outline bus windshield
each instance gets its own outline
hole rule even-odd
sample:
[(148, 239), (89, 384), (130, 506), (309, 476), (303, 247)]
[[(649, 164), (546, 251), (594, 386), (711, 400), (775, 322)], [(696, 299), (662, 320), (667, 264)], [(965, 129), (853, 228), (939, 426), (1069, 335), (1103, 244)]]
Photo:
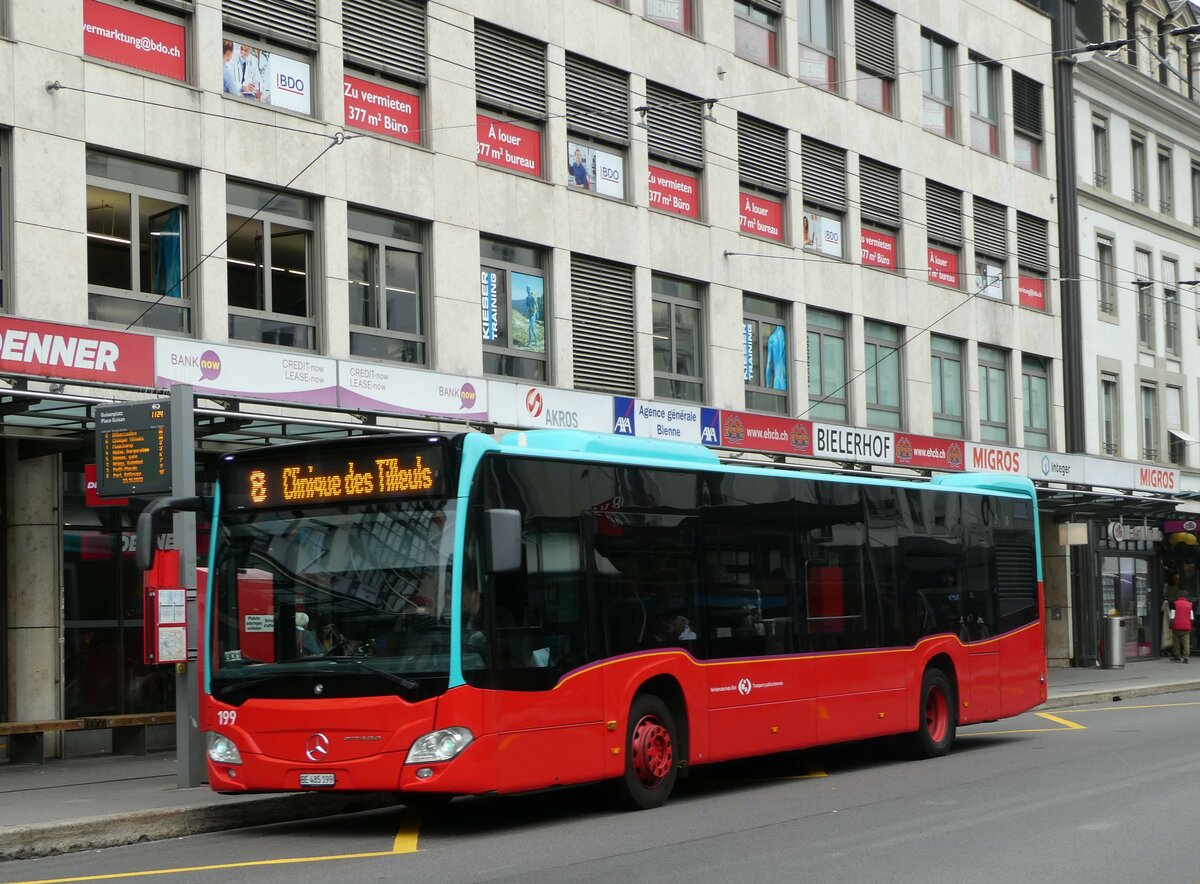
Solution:
[(453, 500), (438, 498), (362, 505), (268, 510), (223, 514), (218, 527), (212, 600), (211, 684), (213, 696), (235, 705), (253, 697), (335, 697), (395, 694), (411, 701), (441, 694), (448, 684), (450, 645), (450, 582), (455, 513)]

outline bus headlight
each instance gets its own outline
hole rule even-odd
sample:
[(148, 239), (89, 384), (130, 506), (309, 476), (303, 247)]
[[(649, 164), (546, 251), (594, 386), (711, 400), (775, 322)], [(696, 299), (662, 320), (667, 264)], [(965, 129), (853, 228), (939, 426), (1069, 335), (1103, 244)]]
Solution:
[(469, 729), (462, 727), (450, 727), (426, 734), (416, 740), (410, 750), (406, 760), (407, 764), (449, 761), (463, 751), (473, 740), (473, 734)]
[(239, 765), (243, 763), (240, 753), (233, 741), (226, 737), (211, 731), (208, 736), (208, 757), (218, 764)]

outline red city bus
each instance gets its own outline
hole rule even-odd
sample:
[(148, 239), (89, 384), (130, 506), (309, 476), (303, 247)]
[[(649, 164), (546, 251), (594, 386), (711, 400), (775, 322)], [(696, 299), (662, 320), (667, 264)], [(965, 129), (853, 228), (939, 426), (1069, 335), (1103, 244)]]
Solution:
[[(509, 435), (387, 436), (300, 444), (224, 456), (215, 498), (204, 635), (201, 729), (208, 732), (208, 772), (213, 789), (229, 793), (318, 789), (399, 792), (410, 802), (425, 796), (515, 792), (606, 780), (624, 804), (641, 809), (663, 804), (679, 776), (695, 765), (884, 735), (908, 735), (919, 756), (948, 752), (957, 726), (1017, 715), (1044, 701), (1046, 684), (1036, 500), (1030, 481), (985, 473), (915, 481), (723, 464), (705, 447), (546, 429)], [(151, 549), (152, 513), (139, 524), (139, 549)]]

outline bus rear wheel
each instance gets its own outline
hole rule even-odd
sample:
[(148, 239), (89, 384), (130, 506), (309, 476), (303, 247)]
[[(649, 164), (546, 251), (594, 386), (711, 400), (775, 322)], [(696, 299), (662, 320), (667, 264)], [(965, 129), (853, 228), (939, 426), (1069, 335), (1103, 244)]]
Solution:
[(636, 696), (630, 708), (625, 745), (625, 771), (623, 777), (613, 783), (614, 796), (619, 806), (634, 810), (649, 809), (661, 806), (668, 800), (678, 775), (679, 761), (677, 755), (679, 744), (674, 718), (669, 708), (659, 697), (652, 694), (643, 694)]
[(918, 758), (931, 758), (946, 755), (954, 740), (957, 724), (957, 701), (949, 679), (943, 669), (931, 668), (925, 672), (922, 682), (919, 700), (919, 716), (918, 729), (912, 736), (912, 747)]

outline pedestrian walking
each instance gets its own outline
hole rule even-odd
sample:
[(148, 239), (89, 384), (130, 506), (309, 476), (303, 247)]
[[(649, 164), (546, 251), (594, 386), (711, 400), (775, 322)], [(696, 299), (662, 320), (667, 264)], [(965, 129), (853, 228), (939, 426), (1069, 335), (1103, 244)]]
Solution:
[(1186, 663), (1190, 663), (1191, 632), (1193, 624), (1193, 607), (1191, 602), (1180, 589), (1170, 611), (1171, 629), (1174, 642), (1172, 659)]

